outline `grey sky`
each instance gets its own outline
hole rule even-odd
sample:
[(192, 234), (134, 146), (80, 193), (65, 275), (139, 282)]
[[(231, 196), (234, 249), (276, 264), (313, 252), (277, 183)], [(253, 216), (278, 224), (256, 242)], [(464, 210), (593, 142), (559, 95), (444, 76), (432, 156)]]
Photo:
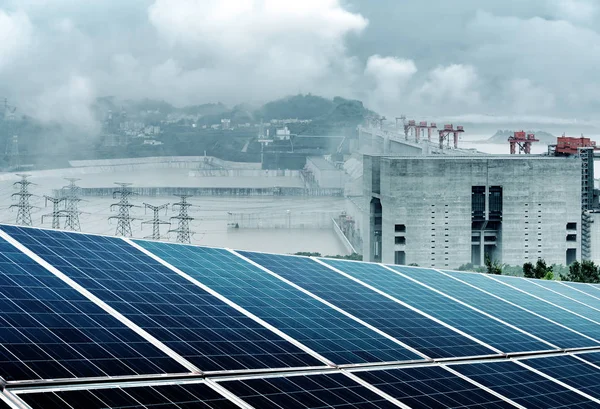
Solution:
[(596, 24), (600, 11), (600, 0), (160, 0), (0, 0), (0, 96), (8, 96), (24, 110), (48, 121), (61, 120), (83, 127), (90, 126), (89, 106), (97, 96), (114, 95), (124, 98), (161, 98), (178, 105), (220, 101), (227, 103), (251, 102), (256, 103), (299, 92), (360, 98), (372, 107), (388, 115), (406, 113), (417, 116), (482, 115), (596, 118), (600, 102), (600, 76), (595, 72), (600, 63), (600, 35)]

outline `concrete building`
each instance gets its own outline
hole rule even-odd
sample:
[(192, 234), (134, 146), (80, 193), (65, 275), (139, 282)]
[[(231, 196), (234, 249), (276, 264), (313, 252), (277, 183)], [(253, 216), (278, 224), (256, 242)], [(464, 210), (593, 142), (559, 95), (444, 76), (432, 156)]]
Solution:
[(520, 265), (542, 258), (547, 262), (566, 265), (581, 258), (581, 159), (574, 157), (563, 158), (536, 156), (446, 156), (394, 157), (365, 155), (363, 165), (364, 206), (367, 210), (363, 224), (363, 255), (365, 260), (401, 264), (415, 263), (423, 267), (449, 268), (455, 269), (464, 264), (482, 265), (487, 254), (492, 259), (510, 265)]
[(306, 158), (306, 163), (304, 175), (308, 180), (312, 179), (316, 185), (318, 187), (326, 189), (329, 188), (336, 188), (340, 189), (344, 188), (347, 178), (345, 171), (337, 168), (330, 162), (321, 156), (311, 156)]

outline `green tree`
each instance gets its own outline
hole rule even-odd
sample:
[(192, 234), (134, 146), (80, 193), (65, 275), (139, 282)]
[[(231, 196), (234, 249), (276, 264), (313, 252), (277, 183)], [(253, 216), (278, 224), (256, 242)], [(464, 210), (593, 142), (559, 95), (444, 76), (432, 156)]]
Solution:
[(552, 272), (552, 266), (547, 266), (545, 260), (540, 258), (541, 259), (538, 259), (534, 268), (533, 271), (534, 278), (538, 279), (542, 279), (547, 276), (547, 274)]
[(528, 262), (523, 264), (523, 273), (525, 278), (535, 278), (534, 271), (534, 267), (532, 263), (530, 262)]
[(497, 261), (491, 259), (486, 253), (485, 260), (486, 272), (487, 274), (500, 275), (502, 274), (502, 268), (501, 264)]
[(561, 274), (561, 279), (565, 281), (579, 282), (584, 283), (600, 283), (600, 271), (598, 266), (594, 262), (589, 260), (586, 260), (581, 263), (577, 261), (573, 263), (569, 266), (569, 273), (565, 276)]

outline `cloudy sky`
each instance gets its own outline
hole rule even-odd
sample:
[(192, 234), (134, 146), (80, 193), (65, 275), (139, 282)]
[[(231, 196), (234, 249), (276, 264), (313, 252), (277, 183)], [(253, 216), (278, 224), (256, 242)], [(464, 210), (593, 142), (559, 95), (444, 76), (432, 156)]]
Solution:
[(243, 102), (259, 103), (298, 92), (363, 99), (368, 105), (388, 115), (403, 113), (416, 116), (490, 115), (512, 117), (597, 119), (600, 106), (600, 26), (596, 25), (600, 12), (600, 0), (86, 0), (0, 0), (0, 96), (8, 96), (22, 110), (48, 121), (59, 120), (85, 126), (90, 120), (89, 106), (97, 96), (114, 95), (123, 98), (160, 98), (179, 105), (221, 101), (228, 104)]

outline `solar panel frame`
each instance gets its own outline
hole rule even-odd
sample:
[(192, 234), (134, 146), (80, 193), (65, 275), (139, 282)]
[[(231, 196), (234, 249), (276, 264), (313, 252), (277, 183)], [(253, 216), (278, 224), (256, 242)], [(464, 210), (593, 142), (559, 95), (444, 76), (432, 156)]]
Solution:
[(104, 409), (108, 407), (118, 409), (122, 408), (133, 409), (168, 408), (232, 409), (236, 408), (253, 409), (227, 390), (214, 382), (209, 380), (197, 380), (180, 383), (150, 383), (99, 385), (92, 385), (86, 388), (76, 387), (21, 390), (16, 392), (16, 396), (34, 409), (61, 409), (68, 407), (79, 408), (83, 403), (87, 409)]
[(5, 391), (0, 391), (0, 409), (20, 409), (5, 395)]
[[(556, 350), (561, 349), (556, 346), (521, 329), (479, 309), (457, 298), (451, 296), (442, 291), (387, 266), (381, 264), (321, 258), (322, 262), (379, 289), (397, 298), (402, 298), (407, 303), (429, 314), (436, 315), (438, 319), (468, 333), (472, 336), (490, 344), (506, 353), (517, 352), (538, 352)], [(502, 345), (494, 345), (494, 339), (505, 326), (507, 331), (503, 334), (510, 338), (516, 335), (520, 337), (521, 343), (528, 341), (537, 348), (502, 349)], [(473, 326), (474, 318), (487, 322), (493, 326), (489, 333), (483, 334), (488, 340), (482, 339), (481, 334), (476, 333), (479, 325)], [(414, 300), (418, 303), (434, 297), (435, 302), (424, 305), (416, 304)], [(461, 322), (449, 322), (450, 318), (455, 320), (459, 318)], [(446, 315), (447, 311), (456, 316)], [(416, 291), (421, 291), (411, 296), (411, 293)], [(401, 289), (402, 293), (398, 293), (397, 289)], [(464, 318), (462, 314), (470, 314)], [(381, 275), (376, 278), (377, 272)], [(431, 306), (431, 312), (427, 309)]]
[[(323, 269), (333, 275), (324, 280), (327, 282), (333, 277), (339, 277), (344, 284), (352, 286), (356, 289), (361, 289), (364, 295), (368, 294), (375, 299), (379, 298), (379, 303), (385, 302), (388, 307), (393, 308), (404, 313), (409, 312), (417, 316), (425, 322), (431, 321), (438, 329), (442, 329), (452, 336), (455, 341), (462, 338), (472, 343), (467, 347), (475, 350), (475, 346), (481, 353), (480, 355), (464, 355), (440, 354), (433, 357), (429, 351), (428, 355), (435, 359), (452, 359), (459, 356), (463, 358), (474, 356), (497, 356), (502, 354), (497, 349), (485, 346), (482, 342), (464, 334), (457, 330), (452, 328), (419, 310), (400, 301), (384, 293), (382, 294), (377, 290), (344, 275), (325, 264), (319, 263), (317, 259), (302, 256), (290, 255), (283, 255), (261, 252), (235, 251), (239, 256), (262, 267), (271, 272), (281, 279), (291, 283), (303, 289), (336, 307), (356, 317), (372, 327), (377, 328), (389, 337), (396, 340), (417, 350), (421, 350), (421, 353), (426, 354), (425, 350), (429, 348), (416, 345), (411, 345), (407, 342), (383, 329), (377, 322), (371, 322), (373, 317), (362, 318), (345, 307), (336, 304), (336, 302), (331, 301), (324, 295), (319, 295), (319, 289), (315, 290), (307, 287), (305, 283), (293, 281), (290, 277), (285, 276), (259, 261), (253, 258), (269, 258), (272, 260), (302, 260), (305, 262), (315, 263), (310, 265), (312, 267), (318, 266), (319, 269)], [(385, 311), (381, 310), (379, 314), (385, 314), (389, 317), (390, 311)], [(428, 350), (440, 349), (448, 349), (448, 346), (436, 348)], [(465, 346), (457, 346), (458, 350)], [(305, 270), (302, 276), (306, 276), (306, 270)], [(395, 329), (401, 329), (399, 326)], [(482, 352), (486, 350), (486, 354)]]
[[(39, 305), (37, 313), (60, 315), (59, 319), (51, 319), (52, 325), (44, 325), (29, 313), (25, 309), (29, 322), (30, 328), (36, 328), (34, 324), (38, 323), (43, 332), (38, 333), (39, 337), (55, 344), (47, 353), (42, 347), (45, 344), (32, 342), (40, 352), (44, 351), (43, 367), (48, 368), (62, 369), (53, 376), (47, 370), (43, 376), (38, 375), (33, 368), (28, 370), (37, 377), (27, 377), (5, 374), (6, 379), (16, 384), (44, 378), (52, 378), (56, 379), (67, 378), (95, 377), (111, 375), (116, 376), (162, 374), (168, 373), (172, 369), (179, 368), (178, 373), (185, 373), (189, 371), (177, 358), (169, 355), (156, 343), (140, 334), (135, 328), (124, 322), (90, 298), (81, 289), (72, 287), (65, 279), (38, 261), (35, 255), (4, 232), (0, 230), (0, 241), (23, 258), (20, 263), (31, 263), (26, 271), (28, 275), (36, 274), (39, 285), (48, 290), (44, 296), (57, 301), (35, 302)], [(86, 373), (80, 371), (80, 377), (73, 372), (75, 368), (66, 368), (68, 358), (61, 359), (61, 351), (74, 359), (88, 363), (99, 370)], [(136, 356), (132, 352), (122, 348), (134, 343), (147, 345), (159, 354), (152, 357)], [(137, 371), (133, 368), (123, 371), (133, 364), (132, 358), (148, 361), (147, 366), (153, 366), (157, 369), (153, 371)], [(116, 370), (112, 373), (107, 373), (107, 367), (100, 368), (101, 360), (94, 357), (101, 357), (106, 360), (108, 367)], [(161, 372), (157, 364), (159, 360), (170, 366)], [(11, 315), (5, 314), (0, 318), (5, 324), (17, 328), (6, 320)], [(28, 367), (32, 364), (31, 360), (16, 359)], [(87, 331), (81, 331), (84, 317)], [(101, 338), (106, 341), (102, 346), (98, 343)], [(10, 349), (6, 349), (11, 356), (15, 356)], [(129, 357), (130, 361), (129, 366), (124, 363)], [(122, 353), (121, 359), (117, 356), (116, 352)], [(126, 342), (122, 337), (131, 336)], [(60, 336), (54, 334), (60, 328)], [(61, 341), (65, 346), (59, 345), (56, 340)], [(68, 305), (71, 311), (63, 310)], [(6, 330), (1, 336), (7, 337)], [(80, 349), (73, 349), (81, 344)], [(112, 342), (108, 340), (107, 336), (111, 337)], [(10, 254), (8, 250), (3, 255)], [(109, 331), (108, 325), (113, 325)], [(77, 316), (77, 323), (73, 322)]]
[[(272, 288), (289, 290), (285, 287), (289, 287), (290, 297), (296, 297), (300, 294), (307, 297), (309, 305), (301, 299), (293, 298), (296, 302), (303, 301), (299, 304), (304, 307), (311, 307), (315, 305), (324, 307), (324, 312), (329, 314), (328, 309), (356, 323), (356, 328), (379, 335), (382, 340), (389, 341), (391, 345), (396, 345), (400, 348), (404, 349), (414, 355), (414, 359), (397, 360), (395, 361), (388, 360), (387, 362), (412, 361), (423, 359), (429, 360), (430, 359), (411, 348), (391, 338), (386, 334), (342, 310), (319, 298), (302, 288), (286, 280), (282, 279), (270, 271), (250, 260), (246, 260), (234, 251), (216, 248), (190, 246), (172, 243), (162, 243), (137, 240), (132, 242), (133, 246), (138, 246), (149, 254), (167, 265), (175, 271), (177, 271), (186, 276), (193, 282), (201, 286), (205, 286), (200, 280), (207, 280), (206, 276), (202, 276), (197, 270), (189, 271), (184, 266), (180, 266), (185, 270), (181, 269), (165, 259), (164, 250), (169, 246), (180, 251), (184, 249), (188, 260), (192, 259), (193, 255), (188, 253), (194, 249), (207, 251), (212, 250), (225, 252), (234, 260), (247, 268), (252, 268), (264, 275), (260, 278), (267, 278), (269, 281), (269, 285), (274, 284), (280, 286)], [(324, 356), (330, 354), (325, 351), (319, 352), (315, 349), (310, 349), (311, 340), (300, 339), (296, 333), (296, 339), (292, 338), (309, 351), (316, 353), (332, 366), (339, 365), (357, 365), (368, 364), (376, 362), (363, 359), (359, 361), (340, 361), (331, 356), (331, 360)], [(246, 310), (251, 306), (242, 307), (239, 299), (225, 288), (210, 280), (208, 287), (214, 288), (225, 297), (233, 302), (237, 299), (237, 305)], [(269, 318), (263, 319), (257, 316), (257, 319), (263, 322)], [(203, 264), (210, 264), (209, 261), (203, 260)], [(282, 327), (285, 332), (291, 329)], [(365, 351), (370, 354), (375, 353), (372, 351)], [(267, 321), (264, 325), (271, 326)], [(373, 339), (380, 344), (381, 342), (377, 339)], [(254, 315), (250, 310), (248, 313)], [(279, 331), (278, 327), (273, 329)], [(258, 286), (255, 290), (259, 291)], [(158, 247), (164, 247), (160, 250)], [(336, 330), (333, 327), (331, 331)], [(331, 363), (332, 360), (337, 362)], [(195, 276), (199, 276), (197, 280)], [(256, 314), (260, 314), (257, 310)]]
[[(257, 370), (274, 368), (268, 362), (274, 362), (288, 368), (319, 366), (321, 362), (250, 318), (236, 310), (162, 264), (151, 258), (121, 238), (9, 226), (6, 230), (18, 239), (35, 243), (35, 250), (41, 253), (40, 260), (54, 256), (53, 263), (59, 264), (60, 270), (45, 262), (60, 274), (75, 276), (74, 283), (81, 281), (87, 288), (91, 288), (90, 294), (98, 293), (106, 305), (115, 304), (114, 311), (124, 317), (131, 316), (131, 322), (160, 336), (155, 338), (168, 349), (170, 344), (183, 353), (177, 355), (188, 362), (199, 362), (210, 372), (232, 370)], [(99, 260), (104, 257), (92, 270), (79, 268), (79, 263), (87, 263), (83, 256), (66, 249), (83, 245)], [(235, 350), (225, 353), (213, 345), (215, 341), (203, 336), (216, 334), (220, 343)], [(187, 332), (174, 332), (165, 326), (183, 328), (183, 323), (173, 319), (177, 314), (190, 322), (186, 324)], [(134, 269), (136, 275), (143, 271), (143, 280), (130, 280), (123, 284)], [(223, 328), (227, 325), (227, 333), (235, 335), (234, 339), (224, 338), (224, 330), (217, 333), (210, 328)], [(122, 260), (127, 265), (118, 269), (105, 260)], [(113, 268), (109, 273), (100, 274), (102, 266), (107, 263)], [(144, 285), (146, 281), (161, 290), (150, 292)], [(167, 314), (167, 310), (157, 309), (155, 305), (168, 306), (176, 311)], [(158, 294), (161, 292), (177, 299), (168, 302)], [(118, 289), (125, 298), (118, 297), (112, 289)], [(189, 332), (192, 325), (203, 332)], [(135, 285), (141, 288), (135, 293), (131, 288)], [(144, 305), (143, 311), (133, 305)], [(66, 259), (62, 255), (62, 250), (66, 250)], [(183, 297), (182, 292), (194, 300)], [(218, 319), (208, 317), (214, 313)], [(240, 333), (235, 332), (236, 328), (244, 331)], [(152, 306), (148, 297), (153, 297)], [(118, 272), (119, 280), (113, 276)], [(155, 281), (157, 276), (163, 282)], [(162, 320), (162, 325), (154, 320)], [(199, 368), (194, 373), (202, 373)], [(269, 352), (261, 347), (270, 348)], [(204, 317), (201, 324), (198, 319)]]

